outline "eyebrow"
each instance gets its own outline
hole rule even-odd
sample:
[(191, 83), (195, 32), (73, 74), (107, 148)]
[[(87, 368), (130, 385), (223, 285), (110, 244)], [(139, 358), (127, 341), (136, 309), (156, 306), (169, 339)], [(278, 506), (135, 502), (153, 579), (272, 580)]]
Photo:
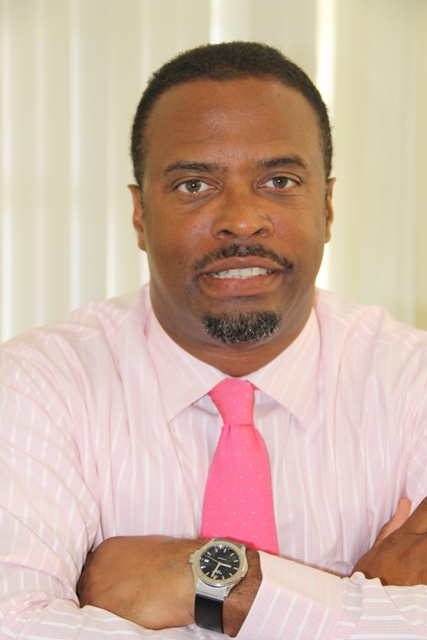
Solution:
[[(168, 165), (164, 171), (164, 176), (174, 171), (180, 170), (209, 172), (221, 172), (223, 173), (227, 171), (227, 166), (219, 163), (210, 163), (181, 160)], [(281, 156), (257, 160), (253, 165), (253, 169), (264, 168), (271, 168), (288, 165), (299, 167), (303, 169), (308, 169), (307, 165), (299, 155), (291, 155), (289, 156)]]
[(190, 161), (178, 161), (169, 165), (168, 165), (164, 171), (165, 175), (177, 170), (199, 171), (204, 172), (212, 172), (216, 171), (225, 172), (227, 169), (227, 167), (218, 163), (210, 163)]
[(259, 160), (254, 163), (254, 168), (272, 168), (282, 166), (290, 165), (299, 167), (303, 169), (308, 169), (307, 165), (299, 155), (291, 155), (289, 156), (282, 156), (271, 158), (267, 158)]

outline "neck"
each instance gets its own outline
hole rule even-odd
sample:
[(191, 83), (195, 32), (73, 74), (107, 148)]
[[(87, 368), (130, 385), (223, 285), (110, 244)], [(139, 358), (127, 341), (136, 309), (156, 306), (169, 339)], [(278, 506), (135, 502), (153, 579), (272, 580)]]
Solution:
[(280, 335), (280, 331), (267, 338), (249, 343), (236, 343), (228, 344), (212, 339), (199, 343), (184, 340), (159, 321), (166, 333), (183, 349), (198, 359), (214, 367), (232, 377), (242, 377), (260, 369), (278, 356), (292, 344), (304, 328), (310, 314), (309, 312), (302, 322), (292, 332), (288, 332), (284, 335)]

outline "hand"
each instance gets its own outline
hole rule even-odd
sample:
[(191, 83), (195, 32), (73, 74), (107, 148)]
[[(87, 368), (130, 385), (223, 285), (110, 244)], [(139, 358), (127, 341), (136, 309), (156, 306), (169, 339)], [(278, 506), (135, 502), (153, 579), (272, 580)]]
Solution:
[[(186, 625), (194, 622), (195, 590), (189, 556), (207, 541), (194, 539), (180, 539), (163, 536), (112, 537), (102, 542), (94, 552), (89, 554), (77, 587), (81, 607), (90, 605), (105, 609), (146, 628), (155, 630)], [(255, 598), (262, 579), (257, 552), (247, 548), (248, 572), (244, 580), (234, 588), (224, 602), (223, 618), (225, 634), (237, 635)]]
[(80, 606), (91, 605), (104, 609), (149, 629), (159, 629), (183, 626), (194, 622), (194, 604), (195, 594), (191, 566), (189, 562), (189, 556), (203, 544), (200, 540), (180, 539), (163, 536), (136, 536), (132, 537), (118, 537), (107, 539), (88, 555), (85, 566), (76, 588), (80, 599)]
[(407, 498), (400, 500), (397, 512), (393, 517), (382, 529), (374, 545), (355, 565), (354, 571), (360, 571), (368, 578), (379, 578), (383, 585), (410, 586), (422, 584), (427, 586), (427, 498), (424, 499), (409, 518), (411, 503)]

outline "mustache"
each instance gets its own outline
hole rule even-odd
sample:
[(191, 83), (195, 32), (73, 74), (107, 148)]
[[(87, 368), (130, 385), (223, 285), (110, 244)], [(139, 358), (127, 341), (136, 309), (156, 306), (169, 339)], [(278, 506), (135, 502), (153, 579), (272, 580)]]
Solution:
[(269, 259), (287, 271), (292, 271), (294, 267), (293, 262), (260, 244), (252, 244), (244, 245), (233, 243), (232, 244), (222, 247), (205, 255), (204, 257), (194, 263), (194, 269), (197, 271), (204, 269), (218, 260), (234, 257), (250, 257), (248, 256), (260, 257)]

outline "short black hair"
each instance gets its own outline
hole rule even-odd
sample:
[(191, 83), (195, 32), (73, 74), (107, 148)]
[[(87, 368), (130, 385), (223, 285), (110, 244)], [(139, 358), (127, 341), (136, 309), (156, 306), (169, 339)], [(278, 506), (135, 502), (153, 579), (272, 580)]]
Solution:
[(138, 105), (132, 128), (131, 147), (134, 175), (137, 183), (141, 188), (144, 169), (145, 149), (145, 132), (148, 118), (157, 99), (171, 87), (188, 82), (204, 79), (222, 81), (245, 78), (273, 78), (300, 92), (313, 107), (318, 118), (323, 149), (326, 178), (330, 177), (333, 151), (331, 131), (327, 108), (318, 90), (308, 76), (301, 68), (275, 48), (258, 42), (237, 41), (224, 43), (203, 45), (181, 53), (165, 64), (152, 75)]

